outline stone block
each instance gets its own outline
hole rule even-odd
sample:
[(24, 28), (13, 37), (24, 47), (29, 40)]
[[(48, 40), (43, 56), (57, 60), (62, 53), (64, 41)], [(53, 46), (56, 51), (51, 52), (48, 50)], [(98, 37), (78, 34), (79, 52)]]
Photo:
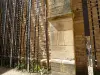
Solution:
[(75, 75), (75, 65), (74, 60), (70, 61), (71, 60), (62, 60), (58, 59), (54, 59), (52, 60), (51, 61), (51, 65), (52, 75)]

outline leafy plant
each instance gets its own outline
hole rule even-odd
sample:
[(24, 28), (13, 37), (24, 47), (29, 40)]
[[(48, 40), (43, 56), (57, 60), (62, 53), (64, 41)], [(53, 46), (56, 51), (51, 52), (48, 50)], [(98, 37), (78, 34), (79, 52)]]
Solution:
[(18, 64), (17, 69), (20, 69), (18, 70), (23, 69), (24, 69), (25, 65), (24, 63), (20, 63), (22, 64)]
[(39, 72), (41, 70), (40, 65), (36, 64), (35, 63), (33, 70), (34, 68), (34, 72)]

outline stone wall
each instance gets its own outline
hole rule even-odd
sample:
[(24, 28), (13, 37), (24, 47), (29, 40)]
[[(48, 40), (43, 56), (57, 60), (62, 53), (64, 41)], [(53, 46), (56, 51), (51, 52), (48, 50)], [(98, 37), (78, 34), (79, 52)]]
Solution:
[[(72, 10), (74, 14), (74, 20), (73, 18), (74, 22), (74, 27), (75, 41), (75, 54), (76, 52), (75, 56), (76, 54), (76, 59), (79, 59), (79, 57), (81, 60), (76, 60), (76, 65), (80, 63), (77, 62), (84, 62), (82, 63), (81, 63), (81, 67), (83, 64), (84, 67), (82, 68), (86, 68), (86, 62), (83, 61), (87, 61), (86, 54), (85, 56), (86, 53), (85, 48), (86, 48), (84, 44), (85, 44), (84, 27), (83, 17), (82, 6), (82, 0), (72, 0)], [(99, 60), (100, 54), (100, 49), (99, 45), (100, 47), (99, 41), (100, 43), (100, 39), (98, 38), (100, 38), (99, 33), (100, 35), (100, 30), (99, 26), (100, 26), (98, 17), (97, 12), (96, 1), (95, 0), (91, 0), (91, 1), (92, 2), (90, 7), (90, 0), (88, 3), (89, 20), (90, 32), (91, 39), (92, 49), (93, 57), (95, 57), (95, 51), (96, 49), (96, 54), (97, 64), (97, 68), (100, 69), (100, 58)], [(95, 50), (94, 47), (94, 40), (95, 42)], [(98, 6), (100, 3), (100, 1), (98, 1)], [(93, 19), (91, 19), (91, 14), (93, 17)], [(82, 55), (80, 56), (77, 54), (81, 54), (82, 52)], [(94, 39), (93, 35), (94, 36), (96, 37)], [(82, 41), (83, 38), (83, 43), (80, 41)], [(77, 42), (80, 42), (80, 43), (77, 44)], [(77, 41), (77, 39), (81, 39), (79, 40)], [(78, 51), (79, 52), (76, 51), (77, 49)], [(81, 58), (85, 58), (83, 59), (81, 59)], [(92, 15), (91, 13), (92, 11)], [(93, 29), (94, 26), (94, 30)], [(80, 49), (80, 53), (79, 51)], [(94, 6), (96, 7), (93, 7)], [(99, 11), (100, 13), (100, 10)], [(94, 31), (94, 34), (93, 33)], [(95, 66), (94, 67), (95, 69)]]
[[(52, 75), (75, 75), (75, 63), (71, 64), (71, 60), (75, 61), (74, 60), (74, 37), (73, 28), (73, 24), (72, 15), (70, 16), (66, 16), (65, 14), (65, 16), (61, 18), (62, 17), (59, 17), (55, 19), (53, 19), (49, 21), (50, 27), (50, 41), (51, 57), (51, 65)], [(63, 61), (70, 61), (70, 63), (66, 63)]]
[(54, 17), (67, 14), (71, 12), (70, 4), (70, 0), (48, 0), (48, 17)]
[(70, 18), (66, 18), (57, 20), (50, 21), (50, 23), (51, 29), (50, 27), (51, 33), (50, 31), (51, 35), (50, 37), (51, 45), (50, 43), (51, 47), (50, 45), (51, 49), (51, 58), (54, 59), (74, 59), (74, 45), (73, 30), (73, 22), (71, 16)]

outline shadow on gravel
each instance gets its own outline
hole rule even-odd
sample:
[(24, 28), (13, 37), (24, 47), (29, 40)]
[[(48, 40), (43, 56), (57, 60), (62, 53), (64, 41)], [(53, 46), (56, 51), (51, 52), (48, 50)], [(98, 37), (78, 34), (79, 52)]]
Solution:
[(2, 75), (2, 74), (7, 72), (8, 71), (12, 69), (0, 67), (0, 75)]
[(94, 75), (100, 75), (100, 69), (94, 68)]

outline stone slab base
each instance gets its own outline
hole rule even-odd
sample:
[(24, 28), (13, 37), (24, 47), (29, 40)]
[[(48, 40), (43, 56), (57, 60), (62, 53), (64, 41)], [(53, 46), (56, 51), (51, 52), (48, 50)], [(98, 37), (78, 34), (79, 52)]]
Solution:
[(75, 75), (75, 65), (74, 60), (69, 61), (71, 60), (63, 60), (57, 59), (53, 59), (51, 62), (51, 67), (52, 75)]

